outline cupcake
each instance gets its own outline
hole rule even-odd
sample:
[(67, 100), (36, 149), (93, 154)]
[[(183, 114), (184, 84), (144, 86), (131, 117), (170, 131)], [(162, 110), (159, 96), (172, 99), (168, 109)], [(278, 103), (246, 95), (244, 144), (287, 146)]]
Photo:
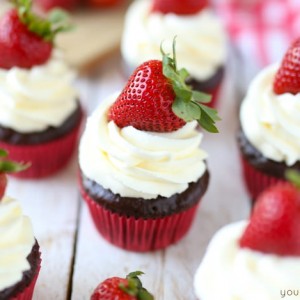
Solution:
[(0, 148), (8, 149), (11, 159), (31, 162), (31, 168), (16, 174), (16, 176), (26, 178), (39, 178), (50, 175), (65, 166), (75, 149), (82, 113), (76, 92), (71, 85), (74, 79), (74, 72), (66, 65), (62, 56), (57, 50), (53, 50), (53, 42), (55, 33), (65, 30), (66, 26), (62, 25), (60, 16), (56, 17), (58, 24), (38, 18), (30, 10), (30, 5), (23, 7), (21, 1), (19, 6), (9, 11), (0, 19)]
[(113, 95), (104, 100), (89, 118), (79, 145), (80, 184), (82, 195), (88, 206), (97, 229), (111, 243), (124, 249), (136, 251), (149, 251), (163, 248), (181, 239), (188, 231), (191, 225), (198, 205), (207, 188), (209, 176), (205, 160), (208, 155), (199, 147), (203, 134), (197, 130), (197, 122), (209, 131), (216, 132), (215, 122), (218, 118), (215, 110), (208, 108), (199, 101), (203, 94), (191, 90), (184, 82), (187, 73), (183, 70), (177, 70), (175, 60), (164, 54), (163, 62), (159, 60), (152, 60), (144, 63), (135, 70), (122, 92)]
[(240, 114), (240, 121), (241, 127), (238, 139), (242, 162), (243, 170), (246, 186), (252, 199), (256, 199), (259, 193), (269, 186), (277, 182), (285, 180), (284, 175), (288, 168), (300, 170), (300, 145), (299, 141), (300, 135), (300, 81), (299, 77), (300, 59), (300, 38), (291, 45), (281, 63), (269, 66), (262, 70), (254, 79), (250, 85), (247, 93), (241, 105)]
[[(124, 30), (121, 45), (121, 52), (126, 68), (132, 70), (143, 62), (149, 59), (160, 59), (160, 46), (163, 41), (171, 41), (177, 35), (177, 50), (178, 62), (189, 71), (190, 75), (187, 81), (194, 89), (212, 94), (211, 106), (215, 106), (218, 92), (221, 84), (224, 73), (224, 67), (226, 59), (226, 34), (219, 19), (215, 14), (207, 1), (190, 1), (174, 0), (176, 1), (156, 0), (135, 0), (130, 6), (125, 18)], [(172, 49), (167, 49), (170, 53)]]
[(292, 299), (298, 299), (299, 295), (300, 260), (300, 191), (285, 181), (269, 188), (260, 195), (254, 207), (253, 213), (249, 221), (240, 221), (226, 226), (219, 230), (212, 239), (201, 263), (196, 272), (194, 279), (194, 289), (198, 300), (213, 300), (217, 299), (236, 300), (269, 300), (280, 299), (293, 295)]
[(0, 201), (0, 287), (0, 299), (30, 300), (32, 297), (36, 281), (39, 273), (41, 261), (39, 247), (38, 243), (34, 237), (31, 223), (28, 217), (24, 216), (19, 203), (10, 197), (4, 196)]

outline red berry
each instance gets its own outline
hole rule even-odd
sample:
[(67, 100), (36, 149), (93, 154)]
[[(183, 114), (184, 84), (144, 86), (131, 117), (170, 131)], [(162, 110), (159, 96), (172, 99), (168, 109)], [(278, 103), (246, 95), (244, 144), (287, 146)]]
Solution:
[(185, 124), (185, 121), (175, 115), (172, 109), (172, 105), (175, 99), (175, 93), (170, 80), (163, 75), (162, 62), (158, 60), (151, 60), (138, 67), (130, 78), (127, 84), (116, 101), (109, 110), (108, 117), (109, 120), (113, 120), (120, 128), (130, 125), (138, 129), (146, 131), (167, 132), (177, 130)]
[(28, 30), (27, 26), (20, 21), (17, 10), (13, 9), (8, 12), (0, 21), (0, 67), (2, 68), (9, 69), (13, 67), (30, 68), (35, 65), (39, 65), (45, 63), (49, 59), (52, 49), (52, 44), (44, 40), (36, 34)]
[(129, 285), (128, 284), (128, 280), (123, 278), (116, 277), (112, 277), (107, 279), (98, 285), (93, 293), (91, 297), (91, 300), (102, 300), (106, 299), (123, 300), (135, 300), (138, 299), (134, 296), (132, 296), (120, 289), (120, 284), (122, 284), (125, 286)]
[(0, 202), (1, 200), (4, 195), (7, 184), (7, 177), (5, 173), (0, 173)]
[(67, 10), (71, 10), (75, 8), (79, 3), (79, 0), (34, 0), (34, 3), (44, 11), (48, 11), (54, 8), (61, 8)]
[(178, 15), (182, 15), (195, 14), (197, 13), (209, 5), (209, 1), (207, 0), (184, 0), (186, 1), (180, 0), (153, 0), (152, 11), (157, 12), (164, 13), (162, 14), (173, 13)]
[(300, 38), (298, 38), (290, 47), (287, 51), (283, 59), (280, 67), (275, 77), (273, 85), (273, 91), (277, 94), (289, 93), (296, 94), (300, 92)]
[(281, 183), (266, 190), (259, 196), (248, 225), (243, 235), (240, 240), (240, 246), (243, 247), (266, 253), (281, 255), (285, 255), (300, 256), (300, 191), (295, 187), (289, 183)]
[(94, 7), (100, 7), (98, 8), (105, 7), (110, 7), (114, 6), (119, 5), (123, 2), (126, 2), (123, 0), (87, 0), (88, 4)]

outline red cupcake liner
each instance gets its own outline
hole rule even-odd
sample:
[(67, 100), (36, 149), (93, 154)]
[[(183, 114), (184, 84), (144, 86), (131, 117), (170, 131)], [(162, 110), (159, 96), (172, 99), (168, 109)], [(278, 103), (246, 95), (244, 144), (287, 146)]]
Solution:
[(264, 173), (258, 170), (254, 167), (243, 157), (241, 157), (242, 167), (243, 174), (246, 187), (253, 203), (255, 202), (259, 194), (266, 189), (271, 186), (281, 182), (285, 182), (285, 180)]
[(114, 245), (126, 250), (140, 252), (154, 251), (155, 250), (162, 249), (180, 240), (185, 236), (192, 224), (199, 202), (192, 207), (184, 211), (164, 217), (155, 219), (148, 219), (129, 217), (123, 216), (112, 212), (104, 208), (90, 197), (81, 186), (81, 190), (82, 196), (88, 206), (91, 215), (95, 225), (100, 234), (108, 241)]
[(9, 159), (21, 162), (30, 162), (31, 166), (27, 169), (23, 171), (15, 173), (11, 173), (12, 176), (20, 178), (40, 178), (52, 175), (53, 174), (61, 169), (67, 164), (75, 150), (80, 127), (79, 123), (72, 131), (61, 137), (48, 142), (32, 145), (14, 145), (0, 141), (0, 147), (8, 151), (9, 155)]
[(37, 272), (35, 276), (28, 286), (21, 292), (14, 297), (9, 300), (31, 300), (33, 295), (34, 290), (37, 279), (38, 278), (41, 266), (41, 257), (39, 260), (39, 265), (37, 269)]

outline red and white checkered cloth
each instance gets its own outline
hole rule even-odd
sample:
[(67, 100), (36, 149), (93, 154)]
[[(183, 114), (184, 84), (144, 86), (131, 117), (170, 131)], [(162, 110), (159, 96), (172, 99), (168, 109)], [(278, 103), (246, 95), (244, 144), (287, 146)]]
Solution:
[(245, 63), (252, 67), (251, 64), (254, 64), (258, 70), (266, 65), (276, 61), (280, 61), (283, 55), (290, 44), (295, 38), (300, 37), (300, 0), (217, 0), (215, 2), (218, 13), (223, 20), (231, 39), (231, 42), (239, 49)]

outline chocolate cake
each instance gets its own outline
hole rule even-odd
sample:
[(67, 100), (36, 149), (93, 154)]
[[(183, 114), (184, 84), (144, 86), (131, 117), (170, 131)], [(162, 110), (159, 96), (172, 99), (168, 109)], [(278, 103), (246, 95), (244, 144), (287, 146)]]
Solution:
[(300, 170), (300, 160), (293, 165), (289, 167), (283, 162), (278, 162), (271, 160), (267, 158), (249, 142), (242, 130), (240, 130), (238, 134), (238, 141), (239, 147), (243, 156), (248, 162), (250, 164), (256, 169), (266, 174), (280, 179), (284, 179), (287, 168), (291, 169)]
[(82, 186), (87, 194), (96, 202), (109, 211), (128, 217), (142, 218), (145, 219), (151, 218), (151, 219), (163, 217), (186, 210), (196, 204), (207, 190), (209, 179), (209, 174), (207, 170), (197, 182), (190, 183), (187, 189), (182, 193), (173, 195), (168, 198), (160, 196), (154, 199), (146, 200), (142, 198), (122, 197), (120, 195), (112, 193), (110, 190), (104, 188), (93, 180), (91, 180), (81, 173), (81, 178)]
[(35, 280), (35, 277), (38, 273), (41, 259), (40, 258), (39, 245), (37, 241), (36, 241), (33, 247), (31, 252), (28, 256), (27, 259), (30, 265), (30, 269), (24, 272), (23, 271), (23, 276), (21, 280), (14, 285), (5, 289), (1, 291), (0, 292), (0, 299), (11, 299), (18, 295), (18, 294), (23, 292), (24, 289), (30, 285), (33, 280)]
[(78, 105), (74, 112), (64, 121), (62, 125), (56, 128), (54, 127), (48, 127), (46, 130), (39, 132), (21, 133), (9, 128), (0, 125), (0, 140), (3, 142), (15, 145), (31, 145), (38, 144), (50, 141), (58, 138), (72, 131), (79, 124), (82, 117), (82, 110), (79, 104)]
[(225, 71), (223, 66), (219, 67), (214, 75), (208, 79), (203, 81), (200, 81), (192, 77), (189, 78), (186, 83), (191, 86), (194, 90), (196, 90), (208, 93), (213, 90), (218, 86), (219, 86), (224, 76), (224, 73)]

